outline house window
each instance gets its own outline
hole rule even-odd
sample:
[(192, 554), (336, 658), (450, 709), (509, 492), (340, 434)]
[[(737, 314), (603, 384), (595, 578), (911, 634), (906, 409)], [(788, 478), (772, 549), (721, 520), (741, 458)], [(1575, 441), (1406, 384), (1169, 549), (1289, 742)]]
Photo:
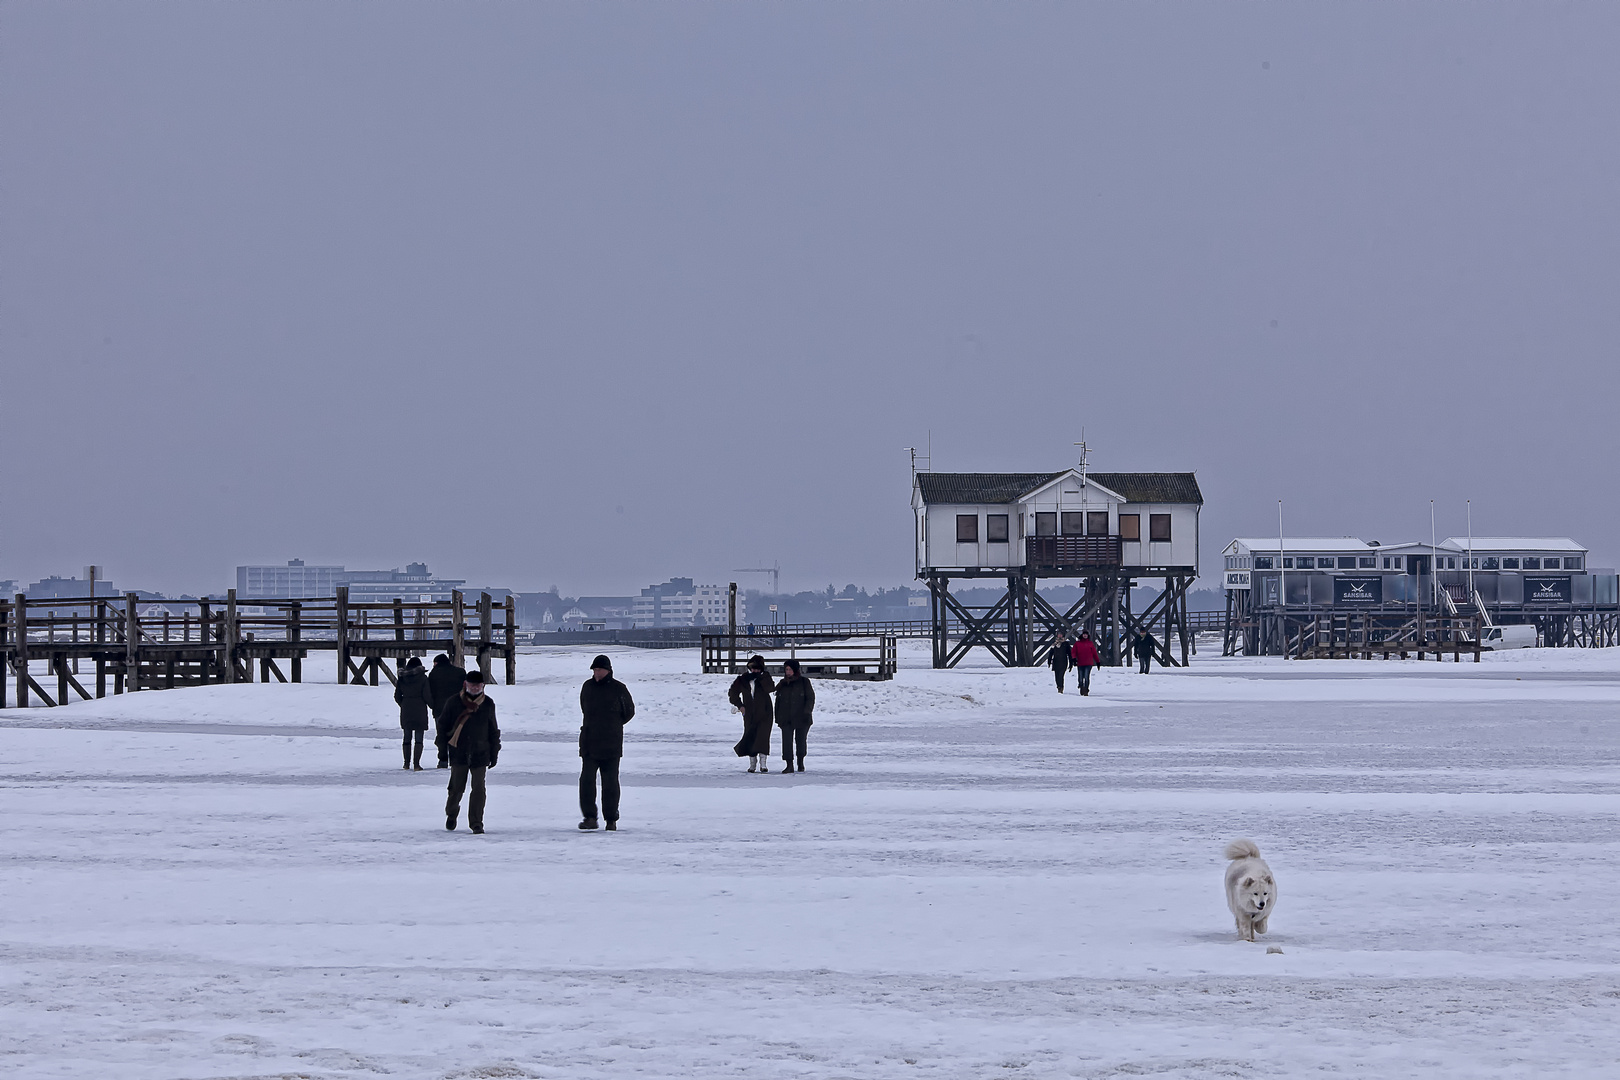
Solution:
[(1140, 514), (1120, 514), (1118, 519), (1119, 525), (1119, 536), (1124, 541), (1140, 541)]
[(1084, 515), (1080, 512), (1062, 512), (1061, 517), (1062, 536), (1074, 536), (1083, 535)]
[(1256, 555), (1253, 560), (1253, 567), (1257, 570), (1268, 570), (1273, 569), (1273, 557), (1269, 556), (1260, 556)]
[(1518, 557), (1504, 557), (1501, 562), (1504, 570), (1517, 570), (1520, 566), (1520, 561)]
[(1282, 557), (1281, 561), (1282, 569), (1286, 569), (1295, 568), (1295, 561), (1293, 557)]
[(1540, 569), (1541, 565), (1539, 557), (1525, 557), (1523, 560), (1523, 568), (1526, 570), (1535, 570)]
[(1456, 557), (1447, 557), (1447, 569), (1457, 569), (1456, 561), (1457, 563)]
[(1500, 560), (1496, 557), (1487, 557), (1483, 559), (1481, 568), (1488, 571), (1500, 569)]
[(1337, 560), (1337, 567), (1340, 569), (1356, 569), (1356, 556), (1340, 556)]
[(978, 543), (978, 516), (972, 514), (956, 516), (956, 539), (958, 543)]
[(1006, 543), (1009, 539), (1009, 514), (992, 514), (986, 516), (986, 538), (989, 543)]
[[(1314, 569), (1316, 564), (1315, 557), (1297, 557), (1297, 568), (1302, 569)], [(1288, 561), (1285, 560), (1285, 567)]]
[(1172, 540), (1171, 527), (1171, 514), (1150, 514), (1150, 542), (1168, 542)]
[(1053, 512), (1037, 512), (1035, 515), (1036, 537), (1053, 536), (1057, 535), (1057, 514)]
[(1109, 515), (1107, 510), (1102, 511), (1087, 511), (1086, 516), (1086, 534), (1096, 536), (1107, 536), (1109, 529)]
[[(1359, 559), (1359, 567), (1367, 569), (1378, 569), (1378, 558), (1375, 556), (1361, 556)], [(1385, 562), (1387, 566), (1388, 561), (1386, 558)]]
[(1564, 563), (1564, 569), (1571, 570), (1579, 570), (1583, 569), (1583, 557), (1565, 557), (1563, 561)]

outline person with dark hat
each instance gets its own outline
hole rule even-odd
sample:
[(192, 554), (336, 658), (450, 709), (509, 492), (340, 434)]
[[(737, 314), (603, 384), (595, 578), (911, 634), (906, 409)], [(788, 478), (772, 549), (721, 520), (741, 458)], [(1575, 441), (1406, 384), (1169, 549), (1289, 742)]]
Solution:
[(744, 720), (744, 735), (734, 748), (735, 755), (750, 757), (749, 773), (769, 773), (768, 761), (773, 714), (771, 695), (775, 688), (774, 682), (766, 672), (764, 657), (755, 654), (747, 661), (747, 673), (737, 676), (729, 690), (729, 701), (742, 713)]
[(810, 680), (803, 675), (800, 662), (795, 658), (784, 661), (784, 676), (775, 686), (775, 721), (781, 732), (784, 773), (794, 772), (794, 750), (796, 745), (797, 755), (797, 771), (804, 772), (808, 730), (813, 722), (812, 714), (815, 702), (815, 695)]
[(608, 831), (616, 831), (620, 807), (619, 767), (623, 754), (623, 728), (634, 717), (635, 707), (627, 687), (614, 678), (610, 658), (599, 654), (592, 662), (592, 677), (583, 684), (580, 696), (582, 723), (579, 739), (581, 766), (579, 797), (582, 818), (578, 827), (581, 831), (598, 829), (597, 798), (597, 775), (601, 777), (602, 815)]
[(476, 669), (466, 673), (461, 692), (445, 701), (438, 713), (436, 744), (449, 761), (450, 775), (446, 808), (446, 830), (455, 830), (462, 796), (470, 779), (472, 788), (468, 811), (468, 823), (473, 833), (483, 834), (486, 798), (485, 771), (497, 764), (501, 744), (494, 701), (484, 692), (484, 675)]
[[(431, 705), (434, 716), (437, 717), (445, 702), (458, 695), (461, 690), (466, 674), (465, 670), (453, 663), (448, 655), (440, 654), (434, 658), (433, 667), (427, 678), (431, 696)], [(437, 766), (442, 769), (450, 767), (445, 751), (440, 749)]]
[(432, 699), (427, 677), (420, 658), (411, 657), (399, 675), (394, 695), (400, 711), (399, 719), (403, 733), (404, 768), (421, 772), (420, 762)]
[(1065, 675), (1070, 665), (1071, 658), (1069, 644), (1066, 639), (1059, 639), (1049, 658), (1049, 664), (1054, 672), (1057, 690), (1060, 694), (1064, 692)]

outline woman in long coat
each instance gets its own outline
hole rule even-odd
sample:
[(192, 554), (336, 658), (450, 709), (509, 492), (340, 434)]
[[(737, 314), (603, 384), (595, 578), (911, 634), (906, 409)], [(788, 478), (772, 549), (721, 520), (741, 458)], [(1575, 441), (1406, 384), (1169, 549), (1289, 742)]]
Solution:
[(433, 703), (428, 679), (420, 659), (412, 656), (398, 679), (394, 698), (400, 709), (399, 719), (403, 734), (404, 768), (419, 771), (425, 732), (428, 726), (429, 710)]
[(769, 773), (768, 761), (773, 712), (771, 695), (775, 688), (774, 682), (765, 671), (765, 662), (763, 656), (755, 655), (749, 659), (746, 673), (737, 677), (730, 686), (729, 701), (742, 712), (744, 720), (744, 736), (733, 748), (738, 757), (747, 756), (751, 759), (748, 772)]
[(808, 731), (813, 722), (812, 714), (815, 702), (815, 694), (810, 680), (802, 675), (801, 665), (795, 658), (784, 662), (784, 677), (776, 686), (775, 722), (781, 729), (782, 750), (785, 764), (784, 773), (794, 772), (794, 751), (796, 746), (798, 771), (803, 773)]

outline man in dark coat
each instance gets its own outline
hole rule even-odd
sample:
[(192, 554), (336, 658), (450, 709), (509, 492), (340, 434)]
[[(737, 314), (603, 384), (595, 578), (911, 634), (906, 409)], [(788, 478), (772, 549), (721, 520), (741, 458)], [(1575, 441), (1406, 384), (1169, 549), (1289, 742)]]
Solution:
[(582, 819), (578, 827), (582, 830), (598, 829), (596, 790), (598, 773), (601, 777), (602, 811), (607, 831), (616, 831), (620, 804), (619, 766), (623, 755), (623, 728), (634, 717), (635, 707), (627, 687), (613, 677), (610, 659), (605, 655), (599, 655), (592, 661), (592, 678), (583, 684), (580, 696), (582, 723), (579, 739), (579, 753), (582, 763), (579, 790)]
[(750, 760), (749, 773), (768, 773), (770, 734), (773, 721), (773, 711), (771, 697), (775, 684), (765, 670), (765, 662), (763, 656), (755, 655), (749, 659), (746, 673), (737, 677), (729, 689), (729, 701), (742, 712), (744, 719), (744, 735), (733, 749), (737, 756), (748, 756)]
[(1054, 672), (1057, 689), (1060, 694), (1064, 692), (1065, 675), (1070, 665), (1069, 643), (1061, 638), (1054, 648), (1049, 658), (1049, 663)]
[(404, 733), (404, 768), (421, 772), (420, 762), (432, 699), (427, 677), (420, 659), (412, 656), (400, 674), (393, 697), (400, 709), (400, 725)]
[(466, 674), (461, 692), (444, 702), (436, 717), (437, 736), (436, 744), (449, 759), (450, 777), (446, 807), (446, 830), (455, 830), (462, 796), (470, 779), (472, 788), (468, 812), (468, 823), (473, 833), (482, 834), (486, 799), (485, 771), (497, 764), (500, 747), (500, 739), (494, 702), (484, 692), (483, 675), (476, 669)]
[(775, 722), (781, 728), (782, 750), (785, 764), (783, 773), (794, 772), (793, 752), (796, 743), (797, 755), (797, 771), (803, 773), (808, 731), (813, 722), (815, 695), (810, 680), (803, 676), (799, 660), (790, 659), (784, 662), (784, 678), (775, 685)]
[(1158, 644), (1155, 638), (1149, 633), (1144, 632), (1135, 637), (1134, 650), (1140, 665), (1139, 670), (1141, 674), (1149, 673), (1153, 657)]
[[(466, 672), (451, 661), (449, 655), (441, 654), (435, 657), (432, 670), (427, 677), (431, 698), (431, 705), (434, 716), (437, 717), (445, 702), (459, 694), (462, 688)], [(440, 749), (437, 768), (449, 768), (449, 763), (445, 751)]]

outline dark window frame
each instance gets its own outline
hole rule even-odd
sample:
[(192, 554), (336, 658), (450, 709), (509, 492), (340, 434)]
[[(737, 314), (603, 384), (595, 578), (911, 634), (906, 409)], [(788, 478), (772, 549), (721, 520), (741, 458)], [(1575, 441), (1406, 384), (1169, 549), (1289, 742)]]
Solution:
[(979, 514), (957, 514), (956, 519), (956, 540), (958, 544), (970, 543), (977, 544), (979, 535)]
[(1274, 557), (1270, 556), (1261, 556), (1257, 555), (1253, 557), (1253, 568), (1257, 570), (1270, 570), (1274, 569)]
[(1062, 511), (1060, 515), (1060, 535), (1067, 537), (1084, 535), (1084, 511)]
[(1141, 541), (1141, 532), (1140, 513), (1125, 514), (1121, 512), (1118, 516), (1118, 523), (1119, 535), (1122, 541), (1137, 542)]
[(1109, 513), (1106, 509), (1101, 511), (1086, 511), (1086, 536), (1109, 536)]
[(985, 535), (987, 543), (1010, 543), (1010, 514), (987, 514), (985, 521)]
[(1357, 568), (1357, 556), (1338, 556), (1336, 568), (1353, 570)]
[(1058, 528), (1057, 512), (1036, 512), (1035, 517), (1036, 537), (1056, 536)]
[(1162, 543), (1172, 542), (1172, 514), (1149, 514), (1149, 542)]

